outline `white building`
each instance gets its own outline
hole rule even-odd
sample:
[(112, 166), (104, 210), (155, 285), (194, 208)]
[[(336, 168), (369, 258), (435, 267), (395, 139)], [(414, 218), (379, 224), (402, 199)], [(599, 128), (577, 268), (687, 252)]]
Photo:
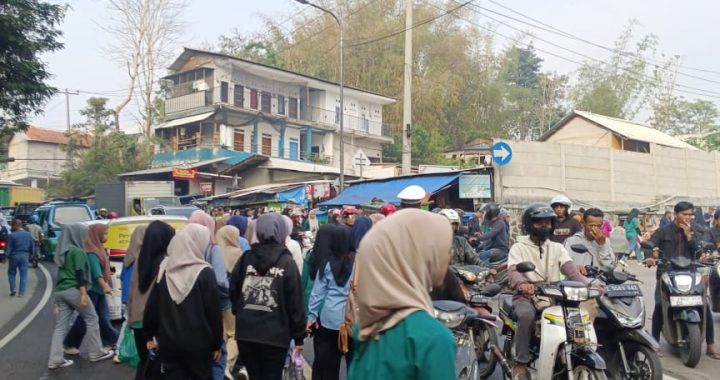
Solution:
[[(325, 80), (221, 54), (186, 48), (170, 67), (171, 74), (165, 77), (170, 88), (166, 98), (164, 122), (156, 127), (155, 134), (161, 140), (160, 153), (197, 148), (223, 148), (303, 163), (308, 162), (308, 170), (312, 170), (310, 163), (322, 164), (338, 168), (340, 159), (339, 134), (339, 84)], [(392, 129), (382, 123), (383, 106), (395, 103), (394, 99), (362, 90), (345, 87), (344, 129), (345, 133), (345, 174), (357, 175), (358, 166), (353, 164), (353, 159), (360, 151), (373, 163), (382, 162), (382, 145), (392, 143)]]

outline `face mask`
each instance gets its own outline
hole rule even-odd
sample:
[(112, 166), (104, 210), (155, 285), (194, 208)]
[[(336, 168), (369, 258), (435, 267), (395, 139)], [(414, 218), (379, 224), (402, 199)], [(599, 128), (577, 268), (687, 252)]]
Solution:
[(531, 233), (532, 236), (537, 238), (538, 239), (542, 240), (546, 240), (549, 238), (552, 233), (552, 228), (532, 228)]

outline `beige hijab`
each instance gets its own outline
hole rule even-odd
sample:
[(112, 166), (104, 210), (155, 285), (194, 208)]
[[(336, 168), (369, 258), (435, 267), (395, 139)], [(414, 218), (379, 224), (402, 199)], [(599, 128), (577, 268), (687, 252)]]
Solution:
[(219, 229), (216, 235), (216, 239), (223, 255), (225, 266), (227, 272), (232, 272), (237, 262), (243, 253), (238, 244), (239, 235), (239, 231), (235, 226), (226, 225)]
[(430, 289), (441, 284), (446, 273), (450, 258), (450, 250), (452, 242), (452, 231), (447, 219), (439, 215), (416, 209), (405, 209), (395, 213), (369, 230), (361, 242), (358, 252), (358, 283), (356, 296), (359, 310), (360, 340), (364, 341), (370, 338), (378, 338), (379, 333), (392, 328), (413, 312), (423, 310), (430, 314), (434, 312), (429, 294)]
[(246, 232), (245, 237), (251, 245), (259, 242), (256, 232), (256, 221), (258, 220), (249, 220)]
[(140, 225), (135, 228), (131, 236), (128, 249), (124, 258), (124, 266), (129, 267), (135, 263), (139, 255), (142, 245), (146, 230), (148, 226), (146, 225)]
[(208, 228), (202, 225), (191, 223), (180, 230), (171, 241), (167, 250), (167, 256), (160, 265), (157, 281), (158, 283), (166, 276), (167, 288), (172, 299), (176, 304), (180, 304), (185, 299), (192, 289), (201, 270), (209, 266), (204, 259), (204, 253), (209, 243), (210, 234)]

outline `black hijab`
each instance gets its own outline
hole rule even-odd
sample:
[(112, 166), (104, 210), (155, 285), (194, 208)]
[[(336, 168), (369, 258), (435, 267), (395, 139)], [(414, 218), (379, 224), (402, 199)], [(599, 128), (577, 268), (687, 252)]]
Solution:
[(315, 279), (321, 266), (321, 264), (327, 262), (326, 258), (331, 255), (331, 231), (338, 226), (337, 225), (328, 223), (320, 226), (317, 233), (309, 263), (309, 272), (312, 278)]
[(175, 235), (175, 231), (173, 227), (166, 223), (161, 221), (153, 221), (147, 228), (143, 242), (137, 261), (138, 281), (138, 287), (141, 293), (145, 293), (150, 287), (152, 283), (156, 278), (158, 273), (160, 264), (166, 256), (167, 248), (170, 242)]
[(639, 211), (637, 208), (633, 208), (630, 212), (628, 216), (627, 220), (630, 221), (633, 219), (638, 217), (639, 215)]
[(338, 286), (343, 287), (348, 281), (352, 273), (355, 255), (355, 251), (353, 243), (352, 229), (347, 226), (335, 226), (330, 232), (330, 255), (325, 257), (319, 268), (321, 274), (328, 263), (330, 264), (334, 279)]

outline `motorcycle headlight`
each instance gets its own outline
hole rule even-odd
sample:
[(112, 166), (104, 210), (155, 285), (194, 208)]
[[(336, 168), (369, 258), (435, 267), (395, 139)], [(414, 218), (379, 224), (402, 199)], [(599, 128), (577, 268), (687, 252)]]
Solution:
[(458, 327), (464, 321), (465, 317), (465, 313), (455, 313), (447, 312), (435, 309), (436, 320), (437, 319), (442, 322), (445, 326), (451, 329)]
[(564, 296), (567, 300), (572, 301), (586, 301), (589, 295), (587, 287), (563, 287)]
[(676, 288), (681, 292), (686, 292), (690, 291), (692, 287), (693, 281), (692, 277), (689, 275), (678, 275), (673, 278), (675, 285)]

